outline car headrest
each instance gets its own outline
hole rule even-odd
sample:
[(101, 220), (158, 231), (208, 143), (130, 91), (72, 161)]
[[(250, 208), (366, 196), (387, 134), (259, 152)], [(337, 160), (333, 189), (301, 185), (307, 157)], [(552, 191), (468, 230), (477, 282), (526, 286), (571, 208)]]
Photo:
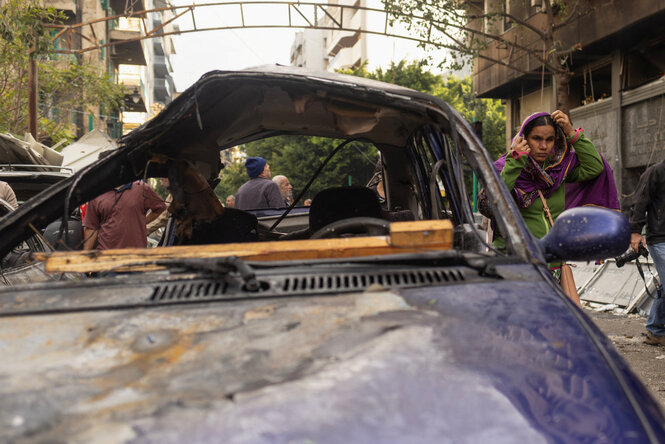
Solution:
[(371, 189), (364, 187), (340, 187), (326, 189), (318, 193), (312, 201), (309, 213), (309, 223), (310, 229), (314, 232), (333, 222), (344, 219), (356, 217), (371, 217), (385, 219), (376, 193)]

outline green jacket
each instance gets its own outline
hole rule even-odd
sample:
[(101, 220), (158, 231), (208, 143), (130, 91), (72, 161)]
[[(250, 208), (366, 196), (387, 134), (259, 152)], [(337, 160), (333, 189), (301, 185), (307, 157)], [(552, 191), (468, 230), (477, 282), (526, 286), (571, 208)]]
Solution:
[[(581, 182), (593, 179), (599, 176), (603, 170), (603, 160), (591, 141), (587, 138), (582, 133), (573, 145), (574, 150), (580, 163), (566, 176), (566, 182)], [(542, 238), (550, 230), (551, 226), (545, 213), (541, 199), (536, 199), (531, 206), (519, 209), (526, 224), (532, 234), (538, 238)], [(517, 179), (525, 165), (527, 160), (527, 156), (523, 156), (518, 159), (507, 156), (505, 166), (500, 174), (508, 189), (513, 190)], [(563, 212), (565, 204), (565, 184), (554, 191), (546, 200), (554, 221)], [(497, 233), (494, 244), (499, 247), (505, 247), (505, 240)]]

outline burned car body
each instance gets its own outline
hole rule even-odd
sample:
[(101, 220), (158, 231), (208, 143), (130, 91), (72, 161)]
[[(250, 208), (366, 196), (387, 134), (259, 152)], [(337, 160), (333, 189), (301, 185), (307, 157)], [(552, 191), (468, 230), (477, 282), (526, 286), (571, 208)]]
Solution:
[(72, 175), (72, 170), (65, 167), (45, 165), (25, 165), (8, 164), (4, 165), (0, 165), (0, 180), (7, 182), (12, 188), (16, 195), (19, 204), (23, 203), (51, 185)]
[[(329, 73), (312, 73), (281, 67), (207, 73), (158, 116), (120, 141), (120, 150), (55, 185), (0, 220), (0, 255), (74, 207), (117, 185), (148, 176), (170, 177), (178, 242), (172, 246), (142, 250), (55, 253), (38, 255), (48, 273), (93, 272), (97, 277), (30, 284), (0, 290), (1, 337), (7, 359), (0, 368), (4, 383), (0, 391), (0, 436), (6, 441), (111, 442), (480, 442), (659, 441), (665, 434), (665, 420), (656, 403), (601, 332), (569, 301), (547, 271), (546, 260), (605, 258), (625, 251), (629, 233), (624, 217), (616, 213), (584, 208), (570, 210), (547, 238), (538, 242), (530, 234), (480, 142), (456, 112), (436, 98), (396, 86)], [(259, 228), (253, 215), (216, 208), (204, 184), (218, 175), (220, 149), (278, 134), (302, 134), (372, 142), (382, 154), (389, 212), (410, 212), (414, 221), (390, 222), (390, 214), (357, 212), (335, 221), (318, 220), (316, 229), (280, 234)], [(508, 242), (507, 252), (493, 251), (474, 221), (463, 178), (470, 168), (477, 173), (491, 197), (497, 225)], [(200, 228), (227, 233), (206, 246), (191, 241)]]

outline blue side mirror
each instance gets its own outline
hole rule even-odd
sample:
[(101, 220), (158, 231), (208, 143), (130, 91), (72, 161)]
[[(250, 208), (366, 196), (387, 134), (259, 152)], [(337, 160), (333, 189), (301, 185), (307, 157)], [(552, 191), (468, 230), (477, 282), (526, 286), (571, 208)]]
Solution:
[(616, 211), (594, 207), (579, 207), (564, 211), (560, 214), (550, 232), (540, 240), (547, 261), (560, 260), (593, 260), (619, 256), (626, 251), (630, 244), (631, 231), (628, 221), (624, 215)]

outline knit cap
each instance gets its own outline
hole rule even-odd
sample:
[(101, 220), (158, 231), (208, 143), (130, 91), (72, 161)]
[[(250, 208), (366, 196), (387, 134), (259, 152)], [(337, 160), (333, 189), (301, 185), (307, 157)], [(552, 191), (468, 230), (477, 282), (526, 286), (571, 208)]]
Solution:
[(250, 157), (245, 160), (245, 165), (247, 173), (250, 178), (254, 178), (260, 175), (263, 171), (266, 164), (266, 160), (261, 157)]

